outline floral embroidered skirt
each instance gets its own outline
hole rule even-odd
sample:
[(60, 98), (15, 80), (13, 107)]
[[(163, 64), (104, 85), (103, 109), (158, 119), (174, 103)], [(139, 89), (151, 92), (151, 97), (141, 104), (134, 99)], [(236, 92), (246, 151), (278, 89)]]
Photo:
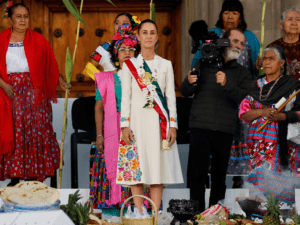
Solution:
[(37, 107), (35, 105), (34, 89), (33, 88), (30, 73), (14, 73), (9, 75), (9, 81), (15, 91), (14, 99), (12, 105), (13, 125), (15, 140), (15, 147), (14, 152), (0, 156), (0, 180), (15, 178), (26, 179), (35, 179), (42, 181), (49, 177), (53, 176), (59, 167), (60, 157), (60, 151), (59, 146), (55, 137), (52, 125), (52, 110), (50, 100), (42, 100), (41, 104)]
[(289, 204), (293, 204), (295, 201), (295, 188), (297, 184), (296, 173), (298, 166), (299, 168), (300, 145), (290, 142), (288, 142), (288, 149), (290, 162), (289, 163), (289, 171), (281, 171), (279, 153), (280, 155), (279, 145), (278, 141), (270, 142), (266, 142), (263, 140), (259, 140), (255, 139), (248, 143), (249, 151), (249, 168), (250, 174), (248, 178), (249, 184), (254, 185), (250, 187), (250, 194), (253, 196), (259, 197), (259, 194), (267, 194), (271, 191), (276, 199), (281, 200)]
[[(109, 185), (109, 181), (107, 178), (105, 164), (105, 156), (98, 151), (96, 147), (95, 143), (92, 143), (92, 148), (90, 157), (91, 165), (90, 173), (91, 177), (90, 186), (90, 198), (94, 204), (94, 208), (99, 209), (120, 209), (122, 206), (125, 200), (131, 196), (131, 191), (130, 187), (121, 187), (122, 196), (121, 198), (121, 202), (116, 205), (112, 205), (108, 206), (107, 202), (111, 193), (109, 193), (110, 188)], [(144, 195), (150, 197), (150, 189), (145, 187), (144, 191)], [(150, 210), (150, 202), (146, 199), (143, 204)], [(133, 205), (133, 201), (131, 201), (131, 205)], [(95, 152), (95, 154), (92, 153)]]

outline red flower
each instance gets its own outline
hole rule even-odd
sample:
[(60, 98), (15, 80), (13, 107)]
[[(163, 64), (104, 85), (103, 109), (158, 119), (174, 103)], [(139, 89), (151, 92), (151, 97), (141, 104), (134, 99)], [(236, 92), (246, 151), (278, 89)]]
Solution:
[(259, 150), (265, 150), (266, 146), (267, 145), (263, 142), (260, 142), (259, 145)]
[(271, 161), (273, 159), (274, 155), (274, 151), (272, 150), (267, 150), (265, 156), (265, 157), (267, 161)]
[(95, 53), (94, 57), (93, 58), (95, 61), (99, 62), (100, 61), (102, 57), (99, 53)]
[(126, 146), (126, 144), (124, 140), (121, 140), (120, 144), (123, 146)]
[(254, 147), (252, 145), (250, 148), (249, 146), (248, 153), (249, 155), (253, 155), (254, 153)]
[(13, 5), (12, 2), (13, 1), (8, 1), (7, 4), (8, 2), (7, 7), (7, 8), (11, 7)]
[(259, 155), (256, 159), (255, 157), (256, 166), (258, 167), (261, 166), (263, 158), (261, 158), (263, 157)]

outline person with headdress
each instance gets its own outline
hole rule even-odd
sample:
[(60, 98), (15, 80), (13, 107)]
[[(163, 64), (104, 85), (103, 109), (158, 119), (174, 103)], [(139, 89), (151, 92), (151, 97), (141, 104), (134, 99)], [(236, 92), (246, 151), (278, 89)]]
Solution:
[(124, 63), (124, 61), (138, 55), (139, 51), (138, 40), (131, 27), (129, 24), (126, 23), (121, 25), (112, 40), (109, 50), (111, 63), (115, 65), (117, 69), (113, 71), (95, 73), (96, 89), (96, 94), (95, 115), (97, 135), (96, 138), (96, 151), (92, 161), (91, 175), (92, 177), (90, 184), (90, 198), (93, 202), (94, 208), (101, 209), (103, 214), (117, 215), (124, 202), (131, 194), (130, 188), (121, 186), (116, 184), (117, 165), (119, 141), (121, 132), (120, 127), (121, 95), (122, 96), (121, 86), (122, 76), (122, 70)]
[(60, 76), (57, 64), (52, 48), (45, 38), (40, 34), (29, 29), (29, 11), (28, 7), (22, 4), (15, 4), (7, 9), (8, 17), (11, 27), (0, 34), (0, 133), (0, 180), (12, 179), (11, 185), (18, 183), (19, 179), (44, 181), (48, 177), (54, 176), (59, 167), (60, 157), (60, 149), (54, 134), (52, 123), (52, 116), (51, 101), (57, 102), (56, 93), (56, 88), (58, 81), (64, 90), (69, 88)]
[[(267, 47), (275, 46), (279, 46), (284, 49), (286, 54), (287, 60), (287, 74), (294, 77), (299, 80), (300, 78), (300, 34), (299, 36), (300, 30), (300, 10), (296, 8), (288, 8), (282, 13), (281, 18), (278, 22), (280, 29), (284, 31), (284, 36), (281, 38), (269, 44)], [(258, 59), (256, 64), (257, 70), (262, 64), (262, 59)]]
[[(92, 78), (94, 77), (94, 73), (100, 72), (100, 67), (102, 67), (104, 71), (112, 71), (116, 69), (119, 65), (119, 63), (117, 60), (113, 65), (111, 61), (111, 56), (109, 52), (109, 47), (110, 49), (111, 43), (109, 42), (105, 42), (100, 45), (97, 48), (91, 56), (90, 60), (87, 64), (83, 72), (83, 74)], [(117, 33), (120, 26), (126, 23), (132, 28), (132, 32), (136, 33), (141, 20), (136, 16), (132, 16), (131, 14), (127, 13), (121, 13), (116, 16), (116, 17), (114, 21), (114, 35)]]
[[(112, 51), (109, 50), (113, 47), (112, 42), (105, 42), (97, 47), (97, 48), (91, 56), (90, 61), (86, 65), (82, 73), (82, 74), (91, 78), (95, 80), (94, 74), (100, 72), (101, 66), (104, 72), (109, 71), (114, 71), (121, 66), (118, 60), (114, 61), (111, 60), (112, 55)], [(139, 25), (141, 21), (138, 16), (133, 16), (128, 13), (121, 13), (116, 16), (114, 23), (114, 35), (117, 34), (119, 27), (125, 24), (129, 24), (129, 27), (132, 29), (131, 32), (136, 33)], [(96, 150), (96, 128), (95, 126), (92, 136), (94, 141), (91, 143), (90, 158), (90, 182), (92, 182), (91, 175), (93, 164), (94, 159), (93, 158), (95, 154)]]
[[(285, 51), (279, 46), (274, 46), (264, 50), (263, 55), (263, 67), (265, 75), (259, 78), (252, 83), (247, 96), (242, 102), (240, 106), (239, 117), (244, 120), (250, 123), (250, 128), (248, 134), (247, 141), (249, 156), (249, 162), (250, 174), (248, 178), (250, 184), (254, 184), (254, 189), (251, 189), (252, 195), (257, 194), (257, 191), (267, 195), (270, 191), (278, 199), (291, 204), (295, 202), (295, 194), (294, 190), (295, 186), (294, 179), (299, 163), (300, 149), (300, 145), (293, 142), (287, 139), (288, 131), (288, 125), (299, 122), (300, 116), (300, 96), (298, 93), (279, 113), (275, 113), (285, 99), (289, 99), (296, 91), (300, 89), (300, 82), (290, 76), (286, 75), (286, 67), (287, 65)], [(257, 131), (267, 120), (270, 122), (260, 131)]]
[[(181, 169), (176, 141), (177, 120), (176, 109), (176, 100), (174, 82), (174, 75), (171, 61), (162, 58), (155, 54), (155, 45), (158, 39), (158, 32), (157, 25), (151, 20), (148, 19), (141, 22), (137, 36), (139, 40), (141, 49), (141, 53), (135, 58), (125, 61), (122, 71), (122, 86), (121, 119), (122, 137), (119, 146), (119, 152), (117, 174), (117, 184), (124, 186), (130, 186), (132, 191), (132, 195), (143, 195), (143, 186), (150, 186), (150, 190), (151, 198), (158, 209), (160, 208), (164, 185), (183, 183), (183, 178)], [(136, 206), (135, 211), (143, 213), (142, 205), (143, 199), (135, 196), (134, 201)], [(155, 210), (154, 205), (151, 210)]]

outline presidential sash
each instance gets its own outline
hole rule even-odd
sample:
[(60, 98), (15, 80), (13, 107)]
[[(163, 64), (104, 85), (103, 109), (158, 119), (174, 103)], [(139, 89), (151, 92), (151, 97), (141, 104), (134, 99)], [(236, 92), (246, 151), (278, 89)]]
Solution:
[[(153, 101), (154, 105), (153, 107), (155, 111), (159, 114), (161, 132), (162, 136), (163, 145), (162, 150), (170, 149), (168, 139), (167, 141), (168, 133), (170, 127), (169, 112), (166, 99), (161, 90), (156, 80), (152, 79), (152, 83), (156, 88)], [(145, 88), (148, 89), (148, 93), (150, 93), (149, 87), (145, 85), (142, 78), (139, 76), (136, 68), (138, 67), (138, 63), (136, 58), (132, 58), (129, 60), (125, 61), (126, 64), (136, 81), (142, 92)], [(152, 77), (152, 72), (146, 62), (143, 59), (145, 73), (146, 72), (148, 72)]]

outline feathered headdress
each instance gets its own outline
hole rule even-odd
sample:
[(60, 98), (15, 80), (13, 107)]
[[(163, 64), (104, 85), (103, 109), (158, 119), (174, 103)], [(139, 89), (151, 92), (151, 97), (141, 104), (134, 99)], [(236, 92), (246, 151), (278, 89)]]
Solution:
[(117, 33), (114, 35), (113, 40), (117, 41), (116, 42), (113, 50), (114, 56), (116, 56), (119, 48), (122, 43), (123, 43), (128, 46), (134, 47), (138, 44), (138, 40), (136, 35), (131, 28), (128, 23), (126, 23), (121, 26), (120, 27)]

